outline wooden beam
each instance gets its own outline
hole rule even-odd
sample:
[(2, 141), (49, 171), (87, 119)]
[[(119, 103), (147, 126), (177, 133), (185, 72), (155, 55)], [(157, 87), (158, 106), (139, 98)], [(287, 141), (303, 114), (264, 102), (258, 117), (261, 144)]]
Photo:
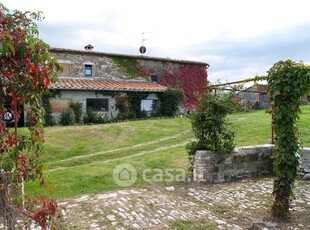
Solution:
[(236, 84), (244, 83), (245, 82), (249, 82), (248, 78), (247, 80), (243, 80), (231, 82), (223, 83), (212, 85), (208, 85), (207, 84), (206, 89), (218, 88), (216, 87), (222, 86)]

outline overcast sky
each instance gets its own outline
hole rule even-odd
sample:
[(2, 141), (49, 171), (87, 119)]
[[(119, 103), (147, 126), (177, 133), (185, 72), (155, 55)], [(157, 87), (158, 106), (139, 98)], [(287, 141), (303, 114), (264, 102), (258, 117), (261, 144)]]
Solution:
[(52, 47), (76, 49), (81, 50), (89, 43), (93, 45), (95, 51), (139, 55), (139, 48), (142, 44), (142, 38), (147, 49), (146, 56), (150, 56), (197, 61), (202, 61), (210, 64), (209, 72), (209, 79), (212, 83), (218, 80), (222, 82), (240, 80), (257, 75), (263, 75), (276, 61), (290, 59), (298, 62), (301, 60), (310, 65), (310, 0), (304, 0), (204, 0), (89, 0), (85, 1), (73, 0), (1, 0), (4, 5), (11, 10), (16, 9), (24, 11), (43, 11), (46, 20), (39, 23), (40, 37)]

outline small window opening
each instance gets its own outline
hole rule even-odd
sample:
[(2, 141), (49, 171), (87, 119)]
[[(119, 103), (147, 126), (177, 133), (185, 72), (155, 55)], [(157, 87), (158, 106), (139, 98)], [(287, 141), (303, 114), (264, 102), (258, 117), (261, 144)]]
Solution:
[(85, 65), (85, 76), (92, 76), (92, 65)]
[(151, 82), (158, 82), (158, 75), (151, 75)]

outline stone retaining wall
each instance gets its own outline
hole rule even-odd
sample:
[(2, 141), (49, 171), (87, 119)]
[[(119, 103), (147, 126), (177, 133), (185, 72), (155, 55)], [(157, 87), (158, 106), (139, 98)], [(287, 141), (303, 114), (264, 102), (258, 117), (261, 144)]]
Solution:
[[(247, 178), (264, 175), (270, 175), (273, 173), (272, 166), (272, 160), (271, 158), (273, 149), (273, 145), (266, 144), (268, 145), (262, 145), (241, 147), (229, 154), (226, 153), (216, 154), (211, 151), (197, 151), (195, 156), (193, 178), (197, 182), (210, 182), (219, 183), (231, 181), (235, 179)], [(300, 151), (302, 166), (301, 164), (300, 176), (304, 179), (310, 179), (310, 148), (305, 148)]]

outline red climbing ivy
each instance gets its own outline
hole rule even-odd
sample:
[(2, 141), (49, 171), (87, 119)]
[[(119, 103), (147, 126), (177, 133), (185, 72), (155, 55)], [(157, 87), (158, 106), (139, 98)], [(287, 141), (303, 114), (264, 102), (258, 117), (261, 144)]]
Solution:
[[(57, 78), (56, 72), (61, 69), (57, 61), (50, 56), (49, 51), (49, 46), (38, 38), (39, 31), (34, 21), (43, 19), (41, 13), (35, 13), (15, 11), (12, 13), (0, 3), (0, 105), (0, 215), (3, 216), (5, 226), (9, 229), (13, 229), (17, 228), (17, 219), (21, 218), (25, 220), (24, 224), (27, 226), (30, 219), (35, 220), (44, 230), (51, 222), (51, 217), (56, 214), (57, 203), (53, 200), (47, 200), (41, 197), (25, 197), (23, 190), (23, 186), (26, 181), (39, 179), (40, 183), (44, 186), (42, 158), (44, 152), (44, 131), (43, 127), (44, 119), (44, 110), (41, 105), (41, 94), (46, 91), (50, 82), (55, 82)], [(23, 112), (25, 103), (27, 106), (27, 113), (30, 126), (28, 135), (21, 135), (18, 131), (17, 126), (18, 120)], [(14, 120), (13, 129), (7, 125), (5, 115), (11, 111), (14, 116)]]
[(164, 77), (159, 77), (159, 83), (163, 85), (178, 89), (182, 91), (184, 96), (183, 100), (182, 105), (186, 110), (190, 110), (197, 106), (197, 98), (194, 94), (202, 94), (205, 90), (207, 83), (207, 79), (208, 75), (205, 66), (190, 65), (184, 65), (186, 66), (181, 66), (178, 72), (174, 73), (167, 72)]

